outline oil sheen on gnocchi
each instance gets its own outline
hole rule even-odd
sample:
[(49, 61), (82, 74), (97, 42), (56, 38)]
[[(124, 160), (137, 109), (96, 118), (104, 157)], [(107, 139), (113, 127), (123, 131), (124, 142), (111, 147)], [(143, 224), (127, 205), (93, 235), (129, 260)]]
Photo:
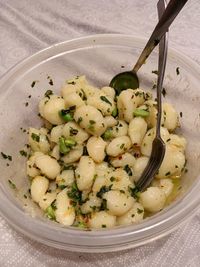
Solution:
[(176, 197), (181, 181), (181, 176), (184, 170), (186, 162), (185, 156), (186, 142), (184, 137), (176, 134), (176, 129), (180, 126), (178, 114), (172, 105), (168, 103), (163, 104), (161, 135), (166, 145), (166, 153), (162, 164), (151, 185), (143, 192), (135, 192), (135, 184), (140, 177), (148, 162), (152, 147), (152, 142), (155, 136), (155, 131), (157, 111), (157, 104), (150, 93), (139, 88), (135, 90), (130, 89), (123, 91), (117, 97), (113, 88), (106, 86), (100, 89), (90, 85), (84, 75), (66, 81), (61, 90), (60, 95), (53, 94), (51, 91), (47, 91), (39, 103), (39, 113), (44, 125), (39, 129), (31, 127), (29, 133), (30, 156), (27, 161), (27, 174), (31, 181), (30, 188), (31, 199), (42, 209), (46, 217), (65, 226), (73, 226), (88, 230), (93, 229), (106, 229), (118, 226), (135, 224), (160, 211)]

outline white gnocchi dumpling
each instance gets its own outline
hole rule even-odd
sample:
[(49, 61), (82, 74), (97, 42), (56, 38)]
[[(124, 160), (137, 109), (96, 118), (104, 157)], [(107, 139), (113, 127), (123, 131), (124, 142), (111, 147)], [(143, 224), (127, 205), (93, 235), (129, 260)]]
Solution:
[(32, 180), (31, 187), (31, 196), (34, 202), (39, 203), (40, 201), (43, 197), (48, 189), (49, 185), (49, 181), (46, 177), (42, 176), (37, 176)]
[(165, 103), (163, 105), (163, 119), (164, 123), (163, 124), (165, 125), (162, 125), (170, 131), (176, 130), (175, 129), (179, 124), (178, 115), (176, 111), (171, 104)]
[(45, 154), (41, 155), (40, 155), (35, 158), (35, 165), (39, 168), (40, 172), (46, 176), (50, 179), (55, 179), (56, 177), (60, 172), (61, 168), (56, 159), (53, 158), (47, 155), (43, 155)]
[(80, 160), (77, 168), (75, 173), (77, 181), (77, 185), (80, 191), (81, 190), (85, 190), (91, 188), (92, 184), (93, 184), (96, 172), (95, 168), (95, 164), (93, 160), (88, 156), (82, 156)]
[(62, 187), (71, 186), (74, 182), (75, 181), (74, 170), (63, 170), (56, 178), (56, 182), (58, 186), (62, 188)]
[(74, 114), (74, 118), (77, 123), (90, 134), (94, 135), (99, 136), (103, 134), (106, 128), (106, 125), (105, 125), (103, 116), (99, 110), (92, 106), (88, 105), (86, 106), (82, 106), (76, 109), (75, 113)]
[(96, 229), (107, 228), (113, 228), (116, 224), (116, 216), (114, 216), (110, 214), (105, 211), (100, 211), (92, 214), (90, 221), (89, 219), (89, 224), (90, 228)]
[(108, 174), (107, 183), (106, 183), (108, 186), (111, 185), (112, 190), (121, 190), (125, 192), (128, 192), (129, 188), (130, 187), (132, 186), (132, 182), (130, 181), (129, 176), (126, 171), (120, 168), (116, 169), (112, 172)]
[(63, 125), (58, 125), (54, 127), (51, 129), (50, 138), (51, 142), (58, 143), (59, 141), (59, 139), (62, 135), (64, 125), (62, 124)]
[(80, 159), (83, 153), (83, 146), (79, 145), (76, 146), (65, 155), (62, 158), (62, 160), (65, 162), (63, 163), (70, 164), (76, 162)]
[(97, 194), (91, 193), (89, 196), (87, 201), (83, 204), (82, 204), (81, 208), (81, 212), (84, 214), (87, 214), (97, 210), (99, 208), (100, 208), (102, 203), (102, 199), (99, 198), (95, 195)]
[(130, 210), (134, 203), (135, 202), (134, 198), (124, 192), (120, 192), (119, 190), (110, 190), (103, 195), (103, 199), (105, 199), (107, 204), (107, 212), (112, 215), (116, 216), (120, 216), (124, 214), (129, 210)]
[(141, 176), (148, 163), (149, 159), (148, 157), (143, 156), (138, 158), (135, 161), (135, 163), (133, 167), (133, 172), (132, 177), (135, 182), (139, 181), (138, 180)]
[(143, 220), (144, 214), (144, 210), (143, 206), (139, 203), (135, 202), (133, 206), (128, 212), (121, 216), (117, 217), (117, 225), (129, 225), (141, 222)]
[(116, 168), (119, 167), (125, 167), (127, 165), (131, 167), (133, 167), (135, 163), (136, 160), (134, 156), (130, 153), (127, 152), (115, 158), (111, 158), (110, 162), (112, 166)]
[[(146, 156), (150, 156), (152, 148), (152, 144), (155, 137), (156, 129), (154, 128), (150, 128), (152, 129), (148, 130), (144, 137), (144, 138), (141, 145), (141, 150), (142, 154)], [(168, 141), (170, 135), (167, 129), (163, 127), (161, 127), (160, 131), (162, 140), (165, 142), (167, 142), (167, 139)]]
[(152, 212), (157, 212), (163, 209), (166, 201), (166, 197), (165, 193), (161, 188), (155, 187), (151, 186), (153, 187), (148, 187), (145, 191), (140, 194), (140, 202), (147, 211)]
[(125, 153), (127, 151), (131, 148), (131, 141), (129, 137), (127, 136), (122, 136), (115, 138), (108, 144), (106, 148), (106, 152), (109, 156), (116, 157), (121, 154)]
[(145, 120), (143, 118), (139, 117), (134, 117), (130, 122), (128, 130), (128, 134), (131, 139), (133, 145), (140, 146), (145, 135), (147, 130), (147, 124)]
[(71, 201), (67, 194), (67, 189), (64, 189), (57, 195), (56, 200), (56, 208), (55, 212), (56, 220), (60, 223), (66, 226), (72, 225), (75, 219), (75, 212), (74, 208), (71, 203)]
[(67, 138), (74, 138), (72, 139), (78, 143), (78, 144), (82, 144), (88, 139), (90, 135), (84, 130), (76, 123), (74, 122), (69, 122), (65, 124), (62, 131), (62, 135)]
[(41, 128), (40, 130), (33, 128), (29, 128), (29, 143), (33, 151), (40, 151), (46, 154), (47, 153), (50, 151), (50, 146), (47, 135), (47, 132), (42, 132), (43, 129)]
[(185, 155), (181, 152), (179, 150), (176, 146), (172, 145), (166, 145), (166, 149), (164, 158), (159, 170), (158, 174), (155, 176), (158, 178), (164, 178), (173, 177), (175, 178), (180, 176), (185, 164)]
[(87, 143), (87, 150), (90, 157), (97, 163), (101, 163), (104, 159), (106, 155), (105, 152), (105, 148), (107, 144), (101, 137), (91, 136), (93, 137), (90, 137)]
[(58, 96), (53, 95), (52, 97), (50, 94), (49, 98), (45, 98), (45, 101), (41, 102), (40, 105), (40, 112), (41, 116), (54, 125), (59, 125), (63, 123), (63, 121), (59, 114), (60, 111), (64, 109), (65, 109), (65, 103), (64, 99)]
[(80, 96), (80, 95), (75, 92), (73, 92), (69, 94), (68, 95), (65, 99), (65, 104), (66, 108), (72, 107), (73, 106), (80, 107), (84, 105), (85, 105), (85, 103)]

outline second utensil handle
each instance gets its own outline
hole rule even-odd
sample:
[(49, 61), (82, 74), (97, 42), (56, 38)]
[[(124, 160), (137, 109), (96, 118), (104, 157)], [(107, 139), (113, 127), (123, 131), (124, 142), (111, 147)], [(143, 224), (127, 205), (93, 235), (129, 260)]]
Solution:
[(171, 24), (179, 13), (188, 0), (171, 0), (167, 6), (167, 7), (158, 23), (155, 28), (150, 38), (142, 52), (140, 56), (133, 69), (134, 72), (137, 72), (144, 63), (153, 50), (158, 44), (160, 41), (162, 37), (166, 32)]

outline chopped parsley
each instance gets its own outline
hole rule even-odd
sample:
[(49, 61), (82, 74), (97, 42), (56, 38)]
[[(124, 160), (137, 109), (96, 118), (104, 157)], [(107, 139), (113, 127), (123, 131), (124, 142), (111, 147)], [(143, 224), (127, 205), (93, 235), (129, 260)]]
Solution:
[(1, 152), (1, 157), (2, 155), (3, 159), (9, 159), (7, 160), (12, 161), (12, 156), (8, 155), (4, 154), (6, 153)]
[(55, 211), (56, 209), (55, 200), (45, 211), (46, 216), (51, 220), (56, 220)]
[(144, 212), (144, 210), (142, 209), (137, 208), (137, 213), (140, 214)]
[(110, 176), (110, 181), (113, 182), (117, 179), (116, 178), (112, 176), (111, 178)]
[(123, 149), (125, 145), (123, 142), (120, 146), (120, 149)]
[(108, 210), (107, 207), (107, 200), (106, 199), (102, 199), (102, 203), (100, 207), (100, 210)]
[(158, 70), (152, 70), (152, 73), (158, 75)]
[(106, 228), (107, 226), (104, 224), (102, 224), (102, 228)]
[(179, 75), (180, 73), (180, 68), (178, 66), (176, 69), (176, 74)]
[(104, 96), (100, 96), (100, 99), (105, 102), (112, 106), (112, 103)]
[(51, 90), (47, 90), (44, 95), (45, 97), (50, 98), (50, 95), (53, 95), (53, 91)]
[(137, 200), (138, 200), (140, 195), (140, 191), (136, 186), (135, 188), (129, 187), (129, 191), (131, 194), (131, 196)]
[(165, 176), (168, 176), (172, 173), (170, 171), (166, 173)]
[(133, 115), (136, 117), (148, 117), (150, 113), (149, 112), (149, 111), (142, 109), (137, 108), (136, 110), (135, 108), (135, 112), (134, 110)]
[(8, 182), (9, 184), (12, 189), (16, 189), (16, 185), (12, 182), (14, 181), (8, 180)]
[(117, 110), (116, 106), (112, 112), (112, 116), (114, 117), (117, 117), (118, 113), (118, 108)]
[(81, 117), (79, 117), (77, 121), (78, 125), (79, 124), (82, 122), (83, 118)]
[(104, 133), (102, 136), (102, 137), (104, 140), (108, 140), (112, 139), (113, 135), (111, 128), (108, 128)]
[(183, 117), (183, 113), (181, 111), (180, 113), (180, 117), (182, 118)]
[(78, 129), (73, 129), (75, 128), (70, 127), (70, 136), (73, 136), (78, 134)]
[(39, 142), (40, 140), (40, 136), (34, 133), (33, 134), (32, 132), (31, 137), (34, 141)]
[(32, 89), (35, 85), (36, 83), (36, 81), (33, 81), (31, 85)]
[(27, 157), (27, 152), (23, 150), (20, 150), (19, 152), (21, 156)]
[(112, 184), (108, 186), (102, 186), (99, 192), (97, 192), (96, 196), (100, 198), (102, 198), (103, 194), (111, 190), (112, 186)]
[(78, 188), (76, 183), (74, 182), (71, 187), (71, 190), (67, 192), (68, 197), (71, 199), (73, 203), (72, 203), (75, 207), (78, 203), (79, 205), (82, 201), (82, 193)]
[(70, 109), (63, 109), (59, 111), (59, 116), (66, 122), (72, 121), (73, 119), (73, 111)]
[(125, 165), (124, 169), (129, 176), (132, 176), (132, 172), (131, 168), (127, 165)]
[(166, 95), (166, 90), (163, 86), (162, 93), (163, 97), (167, 96)]

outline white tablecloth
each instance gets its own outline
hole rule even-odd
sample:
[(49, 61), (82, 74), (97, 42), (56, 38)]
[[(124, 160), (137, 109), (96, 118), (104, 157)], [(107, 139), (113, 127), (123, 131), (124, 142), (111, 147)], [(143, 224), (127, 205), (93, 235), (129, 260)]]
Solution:
[[(156, 1), (142, 0), (76, 0), (72, 1), (68, 0), (38, 0), (34, 1), (30, 0), (0, 0), (0, 76), (20, 60), (52, 44), (73, 38), (92, 34), (105, 33), (117, 33), (132, 34), (149, 37), (157, 18), (156, 9)], [(200, 266), (200, 211), (178, 231), (160, 240), (139, 248), (121, 252), (104, 254), (91, 254), (74, 253), (57, 250), (37, 243), (25, 237), (11, 229), (4, 219), (0, 218), (0, 267), (13, 266), (24, 267), (35, 266), (39, 267), (50, 266), (70, 266), (68, 267), (80, 266), (84, 267), (93, 266), (115, 267), (122, 266), (153, 266), (171, 266), (175, 267), (184, 266), (192, 267)], [(200, 19), (200, 4), (199, 0), (190, 0), (171, 28), (170, 33), (170, 45), (181, 51), (200, 63), (200, 35), (199, 31)]]

